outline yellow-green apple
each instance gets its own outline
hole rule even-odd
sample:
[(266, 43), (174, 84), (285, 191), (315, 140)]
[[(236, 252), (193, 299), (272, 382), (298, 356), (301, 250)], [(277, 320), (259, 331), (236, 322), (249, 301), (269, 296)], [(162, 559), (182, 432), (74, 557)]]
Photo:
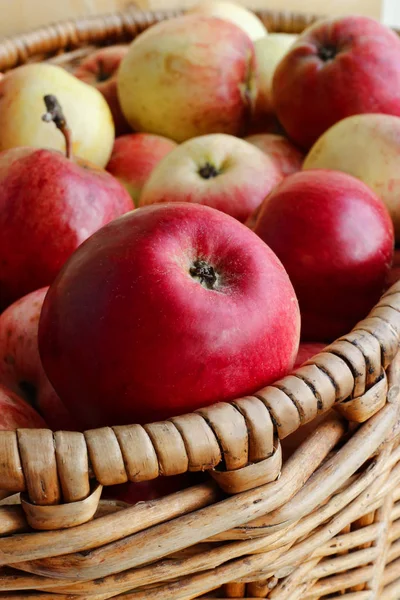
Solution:
[(269, 196), (262, 205), (254, 230), (277, 255), (286, 269), (298, 297), (302, 319), (302, 341), (328, 342), (350, 331), (356, 323), (367, 315), (382, 294), (393, 257), (394, 237), (393, 226), (387, 209), (378, 196), (365, 184), (352, 176), (339, 172), (320, 169), (300, 172), (289, 175)]
[(218, 132), (233, 134), (244, 134), (252, 113), (256, 91), (254, 46), (247, 34), (234, 24), (217, 18), (194, 15), (186, 15), (158, 23), (139, 35), (132, 43), (120, 66), (117, 77), (119, 98), (124, 115), (133, 129), (162, 135), (180, 142), (199, 135)]
[(22, 398), (37, 410), (46, 421), (49, 427), (54, 430), (63, 429), (78, 430), (78, 418), (73, 418), (63, 404), (50, 383), (45, 373), (40, 359), (38, 347), (38, 329), (40, 313), (48, 287), (32, 292), (9, 306), (0, 316), (0, 383)]
[(152, 134), (142, 133), (134, 133), (118, 137), (115, 141), (110, 160), (106, 168), (115, 177), (121, 182), (130, 194), (135, 205), (137, 205), (142, 188), (156, 165), (165, 156), (173, 149), (177, 146), (176, 142), (165, 137)]
[(203, 204), (220, 210), (244, 222), (273, 188), (282, 179), (282, 175), (272, 160), (260, 150), (242, 139), (224, 134), (211, 134), (186, 141), (173, 150), (158, 163), (144, 186), (139, 199), (140, 206), (168, 202), (187, 202)]
[[(134, 208), (132, 200), (125, 188), (109, 173), (85, 162), (69, 158), (54, 150), (19, 147), (0, 152), (0, 311), (22, 296), (51, 283), (66, 260), (79, 245), (95, 231), (116, 217)], [(66, 134), (67, 146), (70, 147), (70, 136)], [(61, 132), (56, 133), (62, 138)]]
[(399, 167), (400, 145), (400, 118), (395, 116), (380, 114), (365, 114), (352, 116), (342, 120), (326, 131), (316, 142), (306, 157), (303, 165), (303, 169), (314, 169), (323, 168), (343, 171), (360, 179), (370, 187), (383, 201), (386, 205), (393, 221), (395, 229), (396, 241), (400, 243), (400, 178)]
[(73, 151), (76, 156), (88, 160), (98, 166), (105, 167), (111, 153), (114, 140), (114, 126), (110, 109), (102, 94), (95, 88), (79, 80), (61, 67), (44, 63), (21, 66), (8, 72), (0, 81), (0, 151), (21, 146), (48, 148), (64, 151), (64, 141), (58, 132), (41, 121), (43, 110), (43, 96), (50, 94), (57, 96), (63, 108), (74, 138)]
[(131, 129), (122, 112), (119, 101), (117, 91), (117, 72), (122, 59), (128, 51), (128, 44), (121, 44), (98, 49), (83, 60), (79, 66), (73, 73), (78, 79), (95, 87), (102, 93), (108, 104), (112, 115), (115, 127), (115, 132), (117, 136), (130, 132)]
[(254, 42), (257, 67), (258, 79), (258, 89), (253, 119), (251, 125), (251, 130), (255, 132), (264, 132), (270, 128), (275, 118), (275, 112), (273, 107), (272, 92), (272, 83), (275, 70), (280, 61), (285, 55), (296, 40), (298, 36), (294, 34), (282, 33), (272, 33), (267, 36), (261, 38)]
[(248, 228), (228, 215), (206, 206), (186, 203), (170, 203), (141, 208), (113, 221), (94, 234), (74, 253), (50, 288), (44, 302), (39, 325), (39, 349), (46, 373), (70, 411), (82, 417), (85, 427), (153, 421), (188, 412), (213, 403), (252, 393), (289, 372), (297, 354), (300, 324), (297, 300), (286, 272), (270, 248)]
[[(0, 430), (6, 430), (10, 431), (19, 428), (48, 428), (42, 417), (36, 412), (34, 408), (14, 392), (0, 383)], [(0, 489), (0, 500), (3, 495)]]
[(251, 11), (239, 4), (225, 0), (203, 0), (187, 10), (187, 14), (199, 14), (210, 17), (215, 17), (226, 20), (238, 26), (254, 41), (267, 36), (268, 32), (261, 20)]
[(281, 135), (269, 133), (256, 134), (246, 137), (245, 140), (257, 147), (269, 156), (284, 177), (301, 169), (304, 159), (304, 154), (286, 138)]
[(347, 16), (317, 22), (300, 35), (298, 39), (276, 68), (273, 81), (273, 104), (278, 117), (287, 133), (297, 144), (307, 149), (333, 124), (351, 115), (365, 113), (382, 113), (400, 116), (400, 39), (392, 30), (371, 18), (359, 16)]

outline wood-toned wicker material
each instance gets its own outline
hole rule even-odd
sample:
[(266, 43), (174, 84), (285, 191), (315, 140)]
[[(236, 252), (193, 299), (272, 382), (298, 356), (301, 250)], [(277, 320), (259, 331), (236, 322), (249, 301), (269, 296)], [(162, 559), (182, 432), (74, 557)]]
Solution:
[[(75, 599), (189, 600), (195, 598), (270, 598), (276, 600), (316, 600), (328, 597), (350, 600), (399, 600), (400, 588), (400, 282), (391, 287), (366, 319), (288, 376), (252, 395), (229, 403), (221, 403), (160, 423), (102, 428), (81, 433), (29, 429), (0, 433), (0, 500), (0, 550), (0, 599), (70, 600)], [(146, 13), (132, 9), (123, 13), (57, 24), (0, 42), (0, 71), (31, 61), (49, 60), (70, 69), (97, 46), (128, 41), (155, 22), (179, 13)], [(141, 482), (188, 472), (207, 472), (212, 476), (204, 482), (166, 497), (132, 506), (102, 499), (103, 487), (128, 482)], [(270, 31), (301, 32), (315, 17), (264, 12), (260, 16)]]

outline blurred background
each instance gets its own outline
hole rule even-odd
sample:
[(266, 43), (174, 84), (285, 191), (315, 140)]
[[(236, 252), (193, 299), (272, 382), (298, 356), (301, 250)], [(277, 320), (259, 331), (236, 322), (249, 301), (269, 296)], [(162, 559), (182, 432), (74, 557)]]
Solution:
[[(134, 4), (140, 8), (161, 9), (191, 6), (196, 0), (137, 0), (133, 4), (132, 0), (0, 0), (0, 36), (10, 35), (58, 20), (123, 9), (128, 5)], [(331, 15), (357, 13), (375, 17), (390, 25), (400, 26), (400, 0), (239, 0), (243, 4), (254, 9), (286, 10)]]

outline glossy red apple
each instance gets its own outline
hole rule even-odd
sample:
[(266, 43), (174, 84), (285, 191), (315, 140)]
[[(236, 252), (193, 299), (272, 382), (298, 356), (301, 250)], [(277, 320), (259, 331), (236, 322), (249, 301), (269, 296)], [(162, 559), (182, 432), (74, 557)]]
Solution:
[(110, 108), (114, 122), (116, 135), (118, 136), (131, 131), (131, 128), (127, 122), (122, 112), (118, 98), (117, 87), (117, 74), (120, 63), (128, 51), (129, 45), (122, 45), (122, 44), (98, 49), (83, 60), (79, 66), (73, 73), (78, 79), (95, 87), (102, 93)]
[(173, 202), (186, 202), (203, 204), (224, 212), (244, 222), (261, 203), (270, 191), (282, 180), (283, 176), (273, 160), (251, 144), (243, 140), (227, 134), (211, 134), (191, 139), (181, 144), (164, 157), (155, 168), (144, 186), (139, 199), (140, 206), (158, 203)]
[(383, 113), (400, 116), (400, 39), (392, 30), (375, 20), (361, 16), (347, 16), (318, 22), (304, 31), (276, 68), (273, 81), (273, 102), (276, 113), (287, 133), (296, 143), (307, 149), (333, 124), (351, 115), (365, 113)]
[(14, 392), (0, 383), (0, 430), (14, 430), (18, 428), (46, 428), (47, 426), (42, 417), (24, 400)]
[(137, 209), (104, 227), (83, 244), (72, 256), (50, 288), (44, 303), (39, 328), (39, 349), (47, 375), (69, 409), (84, 419), (85, 426), (155, 421), (194, 410), (218, 401), (228, 400), (251, 393), (284, 375), (292, 368), (298, 349), (300, 323), (297, 301), (287, 274), (273, 252), (249, 229), (224, 213), (200, 205), (185, 203), (170, 203)]
[(288, 273), (298, 298), (302, 317), (302, 341), (329, 341), (349, 331), (360, 319), (364, 318), (381, 296), (393, 256), (394, 238), (393, 226), (388, 212), (384, 204), (367, 185), (345, 173), (320, 169), (305, 171), (288, 176), (266, 199), (260, 211), (254, 230), (280, 258)]
[(144, 133), (134, 133), (118, 137), (115, 141), (111, 157), (106, 169), (122, 183), (130, 194), (135, 205), (138, 204), (140, 194), (143, 187), (155, 167), (161, 159), (177, 146), (176, 142), (162, 136)]
[(43, 369), (38, 350), (38, 329), (40, 313), (48, 287), (32, 292), (9, 306), (0, 316), (0, 384), (6, 385), (10, 390), (23, 398), (43, 416), (52, 430), (74, 430), (79, 429), (79, 419), (71, 416), (63, 404), (50, 383)]
[(123, 186), (107, 172), (84, 162), (68, 158), (54, 150), (21, 147), (3, 151), (0, 156), (0, 311), (25, 294), (50, 284), (66, 260), (83, 241), (98, 229), (116, 217), (133, 209), (132, 200)]

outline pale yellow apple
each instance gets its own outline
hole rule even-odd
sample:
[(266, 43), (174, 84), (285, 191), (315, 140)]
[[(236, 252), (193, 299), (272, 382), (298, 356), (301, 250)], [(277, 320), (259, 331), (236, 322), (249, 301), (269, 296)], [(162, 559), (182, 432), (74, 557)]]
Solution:
[(312, 169), (321, 168), (341, 171), (357, 177), (369, 186), (386, 204), (395, 226), (396, 242), (400, 240), (400, 117), (382, 114), (363, 114), (349, 117), (338, 122), (324, 133), (317, 141), (308, 153), (303, 165), (303, 169)]
[(240, 138), (224, 134), (211, 134), (188, 140), (170, 151), (155, 167), (143, 187), (139, 200), (139, 207), (164, 202), (187, 202), (203, 204), (217, 209), (245, 222), (271, 191), (284, 178), (273, 160), (256, 147)]
[(231, 23), (221, 19), (194, 14), (166, 20), (151, 27), (137, 37), (131, 44), (127, 54), (122, 61), (117, 75), (118, 94), (123, 113), (134, 131), (157, 134), (181, 142), (193, 137), (211, 133), (244, 134), (253, 110), (256, 93), (255, 61), (254, 46), (248, 35)]
[(7, 73), (0, 81), (0, 151), (19, 146), (42, 147), (65, 151), (65, 139), (52, 123), (47, 123), (42, 120), (42, 115), (47, 111), (42, 97), (48, 94), (55, 95), (60, 103), (73, 136), (73, 154), (103, 168), (106, 165), (111, 154), (114, 138), (114, 126), (111, 113), (107, 103), (102, 94), (95, 88), (79, 80), (60, 67), (43, 63), (22, 66)]
[(266, 36), (268, 32), (262, 22), (253, 12), (242, 6), (236, 3), (225, 0), (204, 0), (189, 9), (186, 14), (195, 13), (213, 17), (217, 17), (229, 21), (233, 23), (245, 31), (253, 41), (255, 41)]
[[(272, 83), (275, 70), (277, 66), (296, 40), (298, 36), (294, 34), (280, 33), (272, 33), (265, 37), (258, 40), (254, 43), (255, 48), (258, 78), (258, 92), (256, 101), (255, 118), (262, 125), (263, 119), (268, 119), (274, 112), (272, 98)], [(261, 125), (260, 130), (263, 130)]]

